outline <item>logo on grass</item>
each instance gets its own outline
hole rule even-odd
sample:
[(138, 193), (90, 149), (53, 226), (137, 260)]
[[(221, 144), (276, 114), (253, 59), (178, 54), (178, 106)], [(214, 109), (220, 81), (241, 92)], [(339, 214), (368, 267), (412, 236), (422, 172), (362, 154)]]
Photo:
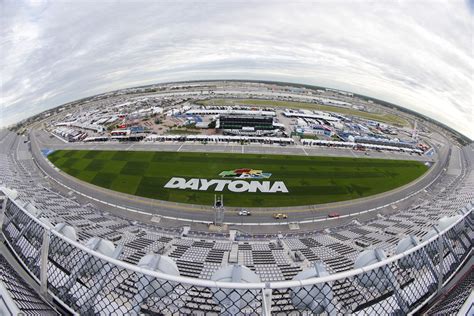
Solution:
[(223, 178), (231, 178), (250, 179), (266, 179), (270, 178), (272, 174), (270, 173), (265, 173), (264, 174), (262, 170), (251, 169), (247, 168), (242, 168), (238, 169), (225, 171), (222, 171), (222, 172), (218, 174)]
[[(172, 177), (164, 186), (165, 188), (172, 189), (192, 190), (205, 191), (212, 190), (217, 192), (221, 192), (226, 189), (232, 192), (240, 193), (241, 192), (247, 192), (276, 193), (288, 193), (288, 190), (284, 182), (280, 181), (270, 182), (272, 181), (254, 181), (236, 180), (214, 179), (196, 179), (198, 178), (187, 179), (179, 177)], [(221, 178), (242, 179), (267, 179), (271, 177), (272, 173), (265, 173), (261, 170), (258, 170), (246, 168), (224, 171), (218, 174)]]

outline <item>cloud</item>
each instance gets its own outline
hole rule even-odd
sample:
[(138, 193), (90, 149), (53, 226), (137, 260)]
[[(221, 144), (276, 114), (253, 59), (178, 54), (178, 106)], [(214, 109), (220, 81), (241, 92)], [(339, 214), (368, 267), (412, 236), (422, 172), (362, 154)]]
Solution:
[(226, 78), (280, 80), (320, 85), (352, 91), (392, 102), (432, 117), (473, 138), (473, 114), (472, 75), (474, 71), (472, 39), (472, 4), (466, 1), (434, 2), (429, 5), (422, 1), (376, 2), (369, 1), (319, 2), (242, 1), (218, 2), (181, 2), (105, 1), (97, 3), (89, 2), (38, 1), (30, 2), (2, 1), (1, 30), (1, 62), (0, 125), (8, 124), (30, 115), (75, 99), (119, 88), (164, 81)]

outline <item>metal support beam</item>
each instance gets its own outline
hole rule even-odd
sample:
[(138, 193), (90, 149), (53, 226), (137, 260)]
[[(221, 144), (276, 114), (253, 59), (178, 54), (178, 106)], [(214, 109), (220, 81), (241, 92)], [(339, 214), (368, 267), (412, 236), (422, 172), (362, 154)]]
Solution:
[(46, 228), (43, 234), (43, 240), (41, 249), (41, 253), (40, 276), (40, 293), (45, 297), (47, 296), (47, 292), (48, 272), (48, 256), (50, 240), (50, 230)]
[[(399, 306), (403, 313), (407, 313), (408, 309), (407, 304), (405, 299), (402, 295), (402, 291), (399, 283), (395, 275), (392, 271), (388, 265), (386, 265), (386, 266), (382, 268), (384, 275), (388, 281), (391, 285), (396, 300)], [(375, 254), (379, 262), (385, 259), (385, 257), (381, 249), (375, 249)]]
[(268, 288), (264, 288), (263, 290), (262, 288), (262, 315), (265, 316), (271, 316), (272, 298), (272, 289)]
[[(436, 291), (441, 292), (443, 285), (444, 264), (444, 237), (443, 235), (439, 235), (437, 243), (438, 243), (438, 262), (439, 260), (438, 269), (438, 287)], [(436, 227), (435, 228), (437, 231)]]
[(7, 201), (10, 198), (6, 195), (5, 194), (2, 204), (2, 214), (0, 214), (0, 228), (3, 227), (3, 223), (5, 216)]

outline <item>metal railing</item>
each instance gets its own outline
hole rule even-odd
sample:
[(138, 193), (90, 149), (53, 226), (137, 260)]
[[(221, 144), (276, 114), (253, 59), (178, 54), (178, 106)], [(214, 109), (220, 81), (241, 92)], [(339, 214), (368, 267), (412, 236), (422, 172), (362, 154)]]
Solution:
[(26, 211), (27, 207), (14, 200), (7, 198), (3, 206), (4, 215), (1, 229), (10, 248), (20, 262), (41, 286), (44, 295), (52, 297), (71, 312), (83, 315), (129, 315), (148, 314), (171, 315), (312, 315), (323, 312), (331, 315), (342, 314), (405, 314), (415, 311), (440, 290), (443, 285), (453, 276), (472, 252), (472, 211), (474, 207), (471, 203), (463, 209), (462, 215), (441, 232), (437, 227), (431, 237), (421, 242), (412, 237), (413, 245), (407, 250), (387, 258), (380, 249), (373, 252), (378, 262), (342, 273), (326, 274), (305, 279), (279, 282), (258, 282), (252, 283), (215, 281), (170, 275), (118, 260), (121, 249), (117, 247), (106, 255), (93, 249), (90, 244), (84, 245), (66, 237), (57, 226), (53, 228), (44, 221)]

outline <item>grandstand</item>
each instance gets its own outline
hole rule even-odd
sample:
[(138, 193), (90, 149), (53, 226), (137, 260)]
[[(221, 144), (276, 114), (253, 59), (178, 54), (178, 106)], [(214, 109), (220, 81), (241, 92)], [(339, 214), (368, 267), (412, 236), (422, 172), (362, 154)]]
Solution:
[(7, 305), (14, 308), (10, 310), (10, 314), (37, 315), (60, 315), (53, 307), (46, 302), (21, 278), (17, 272), (0, 253), (0, 312), (2, 311), (1, 306), (3, 301), (10, 299), (15, 303)]
[[(452, 315), (458, 313), (463, 316), (465, 314), (461, 311), (465, 305), (472, 311), (472, 303), (474, 283), (474, 276), (472, 262), (472, 257), (467, 270), (461, 277), (454, 286), (453, 286), (433, 304), (429, 307), (426, 313), (432, 315)], [(468, 310), (464, 311), (467, 315)]]
[[(423, 241), (443, 216), (453, 217), (463, 209), (467, 235), (460, 234), (453, 244), (452, 252), (447, 258), (444, 279), (450, 278), (472, 250), (472, 208), (474, 180), (472, 169), (472, 146), (461, 150), (462, 170), (447, 172), (427, 190), (425, 197), (408, 209), (401, 209), (388, 216), (373, 218), (365, 222), (350, 222), (327, 231), (315, 230), (253, 234), (238, 232), (234, 238), (228, 233), (212, 233), (175, 226), (148, 225), (122, 217), (89, 204), (82, 204), (55, 190), (36, 166), (29, 150), (29, 145), (13, 133), (0, 131), (0, 186), (4, 188), (5, 198), (2, 231), (8, 245), (19, 261), (40, 285), (44, 278), (41, 274), (42, 228), (38, 223), (48, 223), (53, 227), (62, 222), (75, 229), (78, 244), (56, 233), (51, 236), (50, 249), (67, 248), (68, 257), (61, 251), (49, 255), (47, 268), (48, 292), (55, 297), (59, 305), (70, 312), (83, 312), (85, 306), (94, 313), (107, 314), (113, 311), (124, 314), (140, 311), (146, 314), (218, 314), (233, 306), (252, 314), (263, 314), (269, 308), (273, 314), (299, 313), (300, 306), (294, 302), (295, 285), (285, 283), (320, 262), (329, 275), (340, 276), (331, 281), (331, 295), (328, 300), (334, 303), (332, 313), (369, 313), (379, 310), (381, 314), (397, 312), (399, 305), (402, 311), (414, 310), (436, 292), (426, 284), (415, 295), (412, 289), (420, 276), (431, 282), (428, 271), (407, 271), (391, 267), (406, 296), (409, 290), (414, 297), (405, 297), (405, 305), (394, 303), (394, 290), (370, 291), (352, 283), (355, 277), (350, 275), (360, 254), (367, 249), (381, 249), (389, 257), (395, 257), (398, 243), (406, 236), (414, 236)], [(245, 266), (255, 274), (263, 293), (250, 289), (235, 291), (246, 301), (227, 305), (217, 299), (210, 282), (217, 272), (234, 264)], [(182, 282), (166, 279), (164, 283), (173, 284), (176, 290), (161, 297), (156, 292), (140, 301), (137, 297), (156, 274), (140, 275), (139, 270), (133, 270), (149, 252), (174, 260), (180, 276), (185, 278)], [(94, 236), (113, 243), (117, 256), (110, 261), (115, 267), (79, 276), (68, 289), (63, 289), (65, 280), (75, 272), (74, 268), (88, 250), (84, 247)], [(24, 310), (34, 309), (43, 314), (56, 312), (27, 286), (20, 287), (35, 299)], [(98, 274), (105, 273), (107, 283), (94, 294), (87, 294), (97, 282)], [(107, 266), (105, 258), (93, 254), (95, 266)], [(93, 301), (85, 302), (70, 293), (83, 293)], [(16, 300), (18, 306), (23, 306), (21, 300)], [(265, 293), (271, 298), (266, 302)]]

